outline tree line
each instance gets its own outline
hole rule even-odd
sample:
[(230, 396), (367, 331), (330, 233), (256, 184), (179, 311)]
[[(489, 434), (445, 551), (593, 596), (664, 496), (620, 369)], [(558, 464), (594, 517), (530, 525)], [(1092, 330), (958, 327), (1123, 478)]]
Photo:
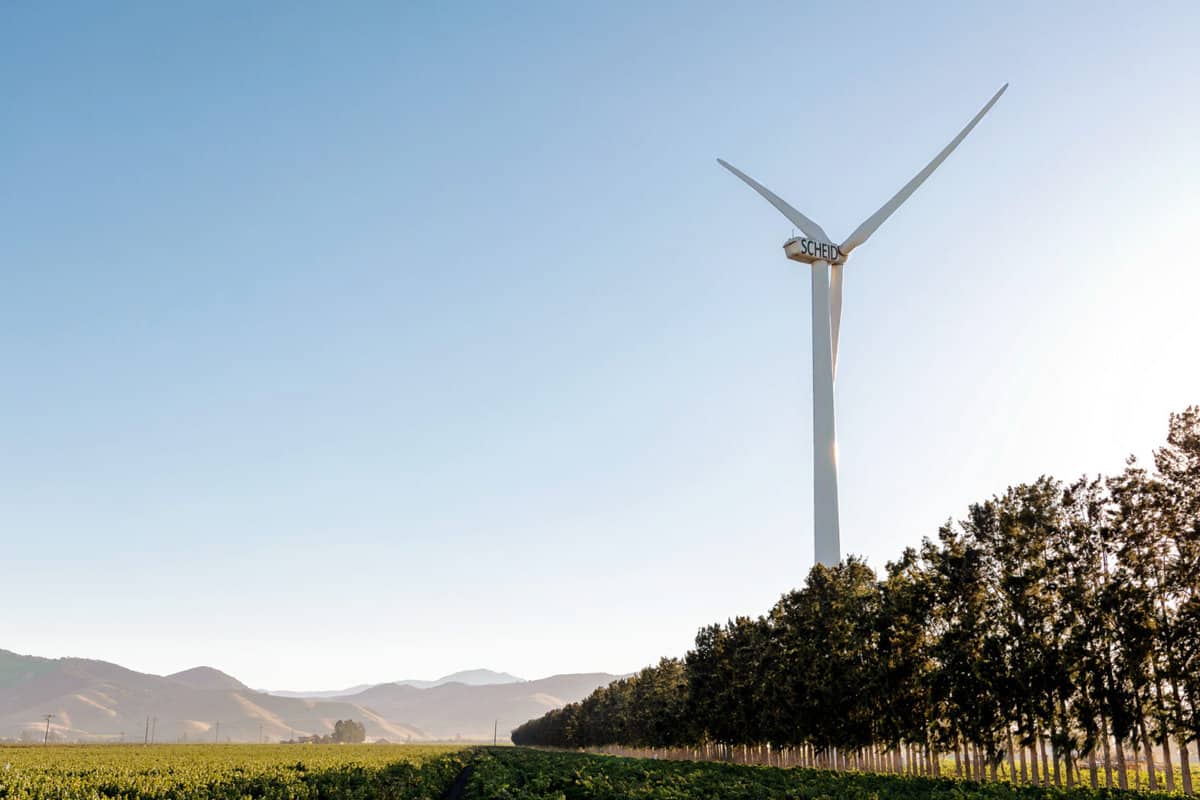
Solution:
[(965, 519), (947, 522), (918, 548), (908, 548), (879, 575), (858, 559), (812, 569), (803, 587), (785, 594), (763, 617), (739, 617), (703, 628), (684, 658), (669, 658), (513, 730), (515, 744), (570, 747), (734, 748), (800, 752), (806, 764), (940, 774), (951, 755), (958, 775), (995, 780), (998, 773), (1033, 784), (1127, 786), (1127, 768), (1144, 762), (1150, 788), (1176, 789), (1176, 763), (1182, 791), (1193, 793), (1190, 767), (1200, 735), (1200, 405), (1170, 417), (1167, 439), (1146, 468), (1131, 457), (1120, 474), (1064, 482), (1045, 476), (969, 506)]
[(350, 719), (345, 720), (336, 720), (331, 734), (322, 735), (316, 734), (285, 740), (283, 744), (342, 744), (363, 743), (366, 738), (366, 730), (364, 724)]

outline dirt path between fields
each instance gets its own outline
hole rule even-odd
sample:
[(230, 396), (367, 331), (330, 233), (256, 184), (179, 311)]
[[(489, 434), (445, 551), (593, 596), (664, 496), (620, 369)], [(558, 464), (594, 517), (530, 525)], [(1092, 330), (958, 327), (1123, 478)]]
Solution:
[(473, 770), (473, 765), (468, 765), (455, 779), (452, 785), (441, 798), (441, 800), (462, 800), (464, 795), (466, 786)]

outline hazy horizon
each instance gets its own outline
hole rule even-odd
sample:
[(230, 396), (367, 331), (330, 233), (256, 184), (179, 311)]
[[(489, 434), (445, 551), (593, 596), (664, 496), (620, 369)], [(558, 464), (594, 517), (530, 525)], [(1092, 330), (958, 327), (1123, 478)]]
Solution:
[(1111, 472), (1163, 442), (1169, 413), (1199, 402), (1200, 276), (1193, 240), (1200, 199), (1200, 97), (1200, 5), (1078, 4), (927, 7), (700, 3), (562, 5), (536, 2), (518, 7), (252, 4), (34, 4), (0, 8), (0, 85), (8, 111), (0, 128), (0, 321), (0, 510), (9, 612), (0, 621), (0, 647), (30, 655), (94, 657), (160, 675), (209, 664), (254, 687), (342, 687), (486, 665), (521, 676), (631, 671), (688, 649), (699, 626), (765, 610), (803, 580), (812, 562), (809, 276), (780, 251), (789, 223), (715, 162), (727, 158), (841, 238), (892, 195), (1007, 81), (1011, 88), (958, 150), (848, 264), (836, 390), (843, 550), (881, 566), (975, 501), (1037, 476)]

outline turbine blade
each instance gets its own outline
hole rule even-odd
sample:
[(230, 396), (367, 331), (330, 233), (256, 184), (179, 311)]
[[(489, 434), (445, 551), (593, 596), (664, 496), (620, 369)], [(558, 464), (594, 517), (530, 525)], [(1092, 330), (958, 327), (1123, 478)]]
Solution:
[(1006, 82), (956, 137), (923, 169), (898, 192), (882, 207), (860, 225), (839, 247), (846, 254), (866, 241), (916, 190), (965, 138), (997, 101), (1009, 86)]
[(844, 264), (840, 263), (831, 264), (830, 283), (831, 342), (832, 362), (832, 370), (834, 379), (836, 379), (840, 322), (842, 308), (843, 284), (843, 274)]
[(823, 229), (816, 223), (784, 201), (768, 189), (724, 160), (717, 159), (718, 163), (743, 181), (757, 192), (777, 209), (808, 237), (829, 244), (834, 244)]

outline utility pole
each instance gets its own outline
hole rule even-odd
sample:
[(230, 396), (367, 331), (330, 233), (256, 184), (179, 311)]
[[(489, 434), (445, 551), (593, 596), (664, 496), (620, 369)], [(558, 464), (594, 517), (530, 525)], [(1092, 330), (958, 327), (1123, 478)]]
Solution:
[(54, 715), (52, 714), (48, 714), (44, 716), (46, 723), (44, 739), (44, 745), (48, 745), (48, 738), (50, 725), (50, 721)]
[(150, 718), (148, 715), (145, 722), (144, 745), (149, 745)]
[(259, 743), (262, 744), (264, 740), (263, 735), (263, 727), (260, 723), (259, 728)]
[(497, 745), (498, 735), (498, 718), (494, 723), (493, 747)]
[(218, 720), (215, 724), (215, 731), (214, 742), (219, 744), (219, 735), (220, 723)]

